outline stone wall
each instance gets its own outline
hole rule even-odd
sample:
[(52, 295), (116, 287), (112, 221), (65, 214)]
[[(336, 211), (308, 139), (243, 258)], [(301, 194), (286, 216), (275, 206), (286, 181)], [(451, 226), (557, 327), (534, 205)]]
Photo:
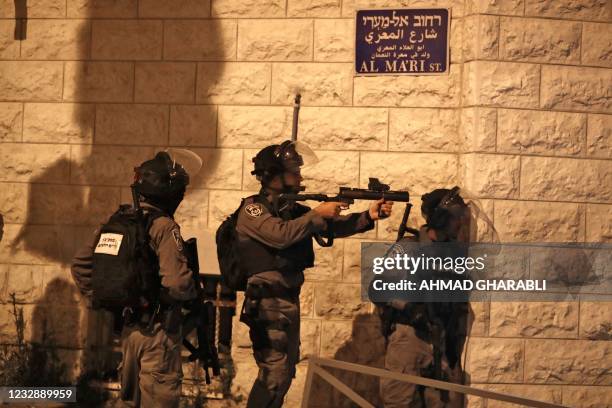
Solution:
[[(610, 144), (612, 103), (612, 66), (610, 37), (612, 5), (609, 1), (513, 1), (466, 1), (463, 33), (465, 46), (462, 82), (462, 130), (466, 132), (464, 154), (460, 156), (461, 182), (479, 197), (490, 199), (492, 219), (502, 242), (598, 242), (611, 240), (610, 196), (612, 189)], [(571, 406), (606, 406), (612, 398), (612, 379), (606, 369), (612, 359), (610, 321), (611, 303), (564, 302), (560, 303), (493, 303), (473, 308), (476, 316), (466, 354), (467, 368), (472, 384), (499, 391), (519, 394)], [(470, 398), (470, 406), (485, 406), (480, 399)], [(503, 405), (489, 400), (487, 407)]]
[[(476, 194), (502, 241), (591, 242), (612, 241), (612, 6), (609, 0), (178, 0), (30, 0), (24, 41), (14, 41), (15, 17), (12, 0), (0, 0), (0, 210), (4, 223), (0, 252), (0, 301), (6, 302), (10, 292), (17, 292), (28, 321), (27, 338), (54, 344), (74, 376), (97, 359), (91, 348), (108, 342), (108, 329), (102, 317), (85, 310), (70, 279), (68, 266), (75, 247), (88, 239), (94, 226), (106, 218), (120, 202), (128, 202), (133, 167), (166, 145), (190, 147), (205, 159), (205, 172), (196, 178), (178, 217), (184, 229), (213, 229), (238, 205), (240, 198), (258, 189), (249, 161), (259, 148), (290, 137), (292, 97), (297, 89), (303, 94), (299, 136), (316, 150), (321, 163), (305, 172), (308, 189), (331, 192), (344, 185), (365, 187), (368, 176), (377, 176), (397, 189), (409, 189), (417, 209), (420, 195), (433, 188), (459, 184)], [(465, 365), (472, 384), (575, 406), (600, 407), (612, 399), (612, 304), (586, 303), (472, 304), (474, 314)], [(317, 267), (307, 271), (302, 296), (302, 362), (288, 398), (292, 407), (300, 401), (308, 353), (381, 366), (384, 347), (371, 306), (359, 300), (359, 252), (361, 241), (393, 239), (401, 210), (390, 219), (380, 223), (374, 231), (340, 241), (331, 249), (317, 249)], [(452, 7), (450, 74), (442, 76), (353, 77), (355, 9), (387, 7)], [(236, 323), (233, 356), (237, 372), (232, 388), (236, 395), (247, 393), (256, 372), (244, 327)], [(377, 383), (372, 378), (342, 374), (342, 379), (376, 403)], [(317, 381), (317, 406), (345, 406), (347, 400)], [(8, 305), (0, 305), (0, 341), (15, 341)], [(483, 406), (484, 401), (470, 398), (471, 406)], [(414, 210), (413, 227), (423, 221)]]

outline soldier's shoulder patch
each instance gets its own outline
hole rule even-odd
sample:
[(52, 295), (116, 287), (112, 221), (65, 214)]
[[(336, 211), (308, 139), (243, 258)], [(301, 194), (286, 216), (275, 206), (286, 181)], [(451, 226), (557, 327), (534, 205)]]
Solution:
[(179, 251), (183, 251), (184, 247), (183, 246), (183, 241), (180, 232), (178, 228), (176, 228), (172, 230), (172, 234), (176, 244), (177, 248)]
[(263, 213), (263, 208), (261, 204), (257, 203), (252, 203), (245, 206), (245, 211), (249, 216), (254, 217), (258, 217), (262, 215)]

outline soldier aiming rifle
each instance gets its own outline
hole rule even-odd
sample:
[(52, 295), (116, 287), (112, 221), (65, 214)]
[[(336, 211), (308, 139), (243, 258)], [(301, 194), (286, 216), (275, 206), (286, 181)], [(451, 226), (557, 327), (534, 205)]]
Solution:
[[(298, 94), (295, 101), (293, 139), (265, 147), (253, 158), (254, 168), (252, 172), (262, 184), (258, 194), (245, 198), (237, 210), (223, 222), (217, 232), (218, 257), (223, 280), (230, 288), (246, 291), (240, 320), (249, 326), (255, 359), (260, 371), (250, 393), (247, 408), (280, 407), (291, 383), (299, 357), (300, 324), (299, 295), (304, 279), (304, 270), (314, 266), (313, 238), (320, 240), (320, 236), (345, 237), (372, 229), (376, 220), (390, 215), (393, 203), (382, 198), (386, 193), (382, 191), (363, 191), (359, 195), (375, 201), (367, 211), (343, 215), (339, 214), (345, 202), (326, 200), (313, 209), (298, 202), (302, 198), (294, 195), (305, 189), (302, 185), (301, 167), (316, 162), (316, 155), (307, 146), (295, 140), (300, 99)], [(333, 233), (327, 228), (333, 221)], [(356, 199), (348, 194), (344, 200)]]

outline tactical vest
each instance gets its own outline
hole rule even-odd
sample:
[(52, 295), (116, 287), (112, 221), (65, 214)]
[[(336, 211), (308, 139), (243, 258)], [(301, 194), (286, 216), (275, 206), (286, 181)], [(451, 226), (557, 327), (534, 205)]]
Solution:
[[(300, 272), (307, 268), (314, 266), (314, 253), (312, 239), (312, 235), (284, 249), (277, 249), (239, 233), (238, 245), (240, 252), (240, 267), (247, 271), (248, 277), (261, 272), (277, 270), (284, 274)], [(273, 216), (277, 216), (270, 202), (263, 195), (256, 195), (246, 198), (243, 203), (243, 206), (255, 202), (264, 206)], [(307, 207), (296, 203), (286, 216), (288, 220), (297, 218), (307, 213), (310, 209)]]
[[(466, 336), (467, 320), (469, 313), (469, 304), (466, 302), (440, 302), (426, 303), (414, 302), (406, 310), (401, 312), (395, 310), (390, 306), (385, 306), (383, 312), (383, 316), (386, 314), (390, 320), (391, 326), (396, 323), (411, 325), (415, 330), (416, 335), (425, 341), (431, 341), (430, 335), (431, 319), (435, 318), (439, 319), (444, 327), (445, 354), (451, 367), (454, 367), (459, 360), (465, 337)], [(414, 238), (406, 239), (413, 242), (428, 243), (432, 242), (428, 236), (426, 230), (421, 229), (420, 233)], [(394, 328), (390, 327), (391, 332)], [(382, 325), (385, 326), (384, 320)]]

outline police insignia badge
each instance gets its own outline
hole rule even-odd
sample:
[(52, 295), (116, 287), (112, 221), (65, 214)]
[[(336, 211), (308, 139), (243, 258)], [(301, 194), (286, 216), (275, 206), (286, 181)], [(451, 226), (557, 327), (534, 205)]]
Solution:
[(262, 207), (260, 204), (256, 203), (251, 203), (253, 204), (249, 204), (245, 207), (245, 211), (249, 216), (254, 217), (259, 217), (263, 212)]
[(183, 251), (183, 242), (182, 238), (178, 229), (174, 229), (172, 232), (177, 248), (179, 251)]

